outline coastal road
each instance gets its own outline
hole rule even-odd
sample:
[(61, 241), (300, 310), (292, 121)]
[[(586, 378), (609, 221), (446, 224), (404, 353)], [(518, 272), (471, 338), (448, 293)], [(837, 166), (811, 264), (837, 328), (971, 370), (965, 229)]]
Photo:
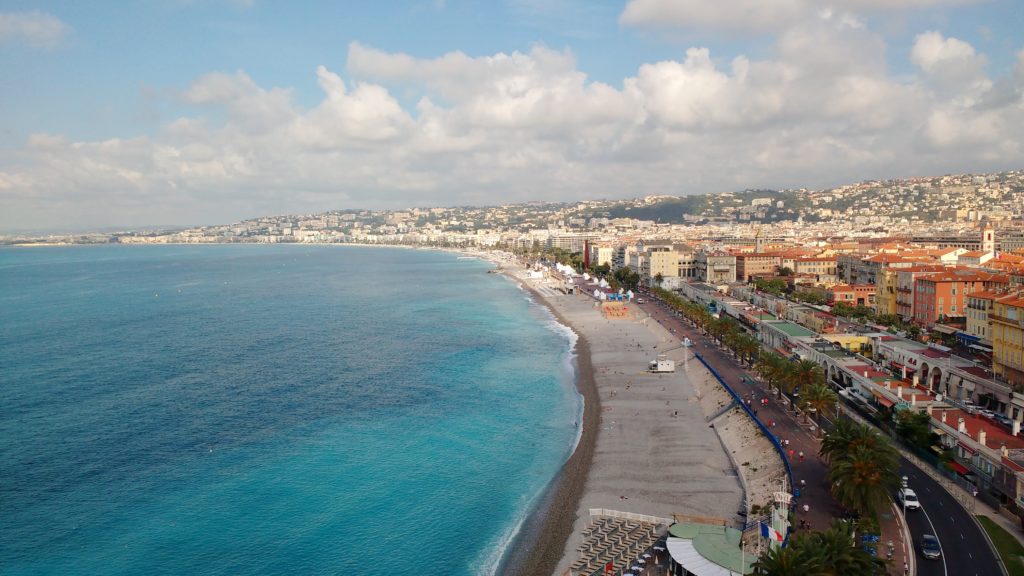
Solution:
[[(935, 480), (905, 459), (901, 459), (900, 474), (908, 477), (908, 486), (916, 491), (923, 509), (908, 512), (907, 521), (912, 539), (907, 551), (915, 555), (916, 574), (923, 576), (998, 576), (1002, 574), (995, 556), (978, 525), (964, 508)], [(793, 416), (773, 399), (758, 415), (765, 422), (776, 421), (774, 432), (781, 437), (791, 438), (791, 444), (809, 455), (805, 463), (792, 462), (796, 479), (806, 478), (807, 484), (804, 502), (812, 502), (812, 512), (806, 516), (814, 529), (821, 529), (840, 512), (827, 490), (825, 479), (827, 468), (816, 456), (817, 442), (794, 420)], [(674, 330), (678, 337), (686, 336), (696, 343), (695, 349), (742, 395), (753, 393), (764, 396), (764, 392), (744, 381), (745, 372), (734, 360), (663, 305), (654, 302), (640, 307), (663, 326)], [(919, 543), (923, 534), (936, 534), (942, 548), (943, 560), (927, 560), (920, 554)], [(902, 550), (897, 550), (894, 566), (902, 565)]]
[[(784, 444), (788, 441), (788, 449), (792, 455), (789, 459), (800, 496), (797, 500), (797, 521), (806, 521), (811, 529), (822, 530), (827, 528), (833, 518), (841, 516), (842, 512), (830, 494), (826, 479), (828, 466), (817, 456), (819, 445), (818, 441), (808, 429), (808, 425), (797, 421), (796, 417), (773, 394), (762, 388), (734, 358), (655, 298), (638, 307), (666, 328), (670, 329), (677, 338), (689, 337), (694, 343), (692, 351), (699, 353), (726, 381), (736, 392), (746, 399), (753, 398), (752, 407), (758, 416)], [(809, 512), (804, 512), (802, 508), (805, 503), (809, 506)]]
[[(924, 576), (998, 576), (1002, 574), (996, 559), (978, 525), (961, 505), (936, 481), (906, 459), (901, 459), (900, 474), (908, 477), (908, 486), (916, 492), (922, 506), (920, 510), (907, 512), (907, 522), (913, 538), (916, 557), (917, 575)], [(938, 536), (942, 550), (943, 560), (927, 560), (920, 554), (919, 545), (921, 536), (928, 533)]]

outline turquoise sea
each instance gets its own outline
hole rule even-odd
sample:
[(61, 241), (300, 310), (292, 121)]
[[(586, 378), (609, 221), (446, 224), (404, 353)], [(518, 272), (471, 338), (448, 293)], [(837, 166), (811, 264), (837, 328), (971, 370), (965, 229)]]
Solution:
[(571, 335), (511, 281), (485, 272), (490, 265), (439, 252), (331, 246), (213, 246), (65, 247), (0, 250), (0, 574), (18, 574), (388, 574), (472, 575), (493, 573), (520, 523), (574, 448), (582, 403), (572, 384)]

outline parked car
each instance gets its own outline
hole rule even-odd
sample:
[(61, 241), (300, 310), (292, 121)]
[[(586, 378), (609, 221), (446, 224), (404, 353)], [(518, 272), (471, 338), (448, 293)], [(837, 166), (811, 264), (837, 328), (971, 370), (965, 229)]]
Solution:
[(928, 534), (924, 534), (921, 539), (920, 546), (922, 555), (927, 559), (937, 559), (941, 558), (941, 548), (938, 540), (934, 535)]
[(916, 510), (920, 508), (920, 503), (913, 489), (907, 488), (901, 488), (897, 494), (897, 498), (903, 507), (908, 510)]

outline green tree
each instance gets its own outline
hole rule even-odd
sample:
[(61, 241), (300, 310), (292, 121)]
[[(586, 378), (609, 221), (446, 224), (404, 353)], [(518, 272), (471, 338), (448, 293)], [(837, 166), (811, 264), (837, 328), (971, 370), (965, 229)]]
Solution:
[(889, 503), (889, 496), (899, 485), (899, 478), (896, 471), (899, 463), (898, 453), (888, 444), (884, 444), (884, 449), (879, 450), (863, 445), (854, 446), (843, 459), (833, 462), (830, 467), (828, 478), (832, 486), (832, 493), (840, 504), (866, 517), (877, 520), (877, 513)]
[(836, 405), (838, 398), (836, 393), (825, 383), (816, 383), (811, 385), (805, 390), (801, 396), (801, 403), (805, 410), (809, 409), (814, 411), (820, 430), (821, 418), (824, 414), (832, 412)]
[(784, 390), (788, 393), (792, 393), (796, 392), (802, 395), (806, 389), (815, 384), (824, 383), (825, 375), (822, 367), (812, 360), (802, 359), (797, 362), (793, 365), (788, 377), (783, 383)]
[(790, 362), (777, 353), (769, 351), (763, 351), (759, 356), (755, 364), (755, 368), (765, 380), (770, 387), (777, 387), (781, 388), (781, 382), (787, 378), (792, 366)]
[(938, 435), (933, 432), (930, 425), (931, 418), (927, 413), (908, 410), (902, 410), (897, 413), (897, 434), (909, 444), (923, 450), (927, 450), (933, 445), (938, 443)]
[(856, 574), (861, 575), (880, 574), (885, 572), (885, 562), (878, 558), (872, 556), (866, 551), (856, 545), (852, 523), (834, 520), (827, 530), (813, 533), (804, 538), (799, 539), (797, 547), (806, 547), (818, 557), (823, 565), (825, 574), (832, 576), (849, 575)]
[(659, 272), (654, 276), (653, 280), (655, 285), (660, 287), (664, 279), (664, 278), (663, 274)]
[(833, 495), (840, 504), (866, 517), (877, 521), (877, 512), (884, 507), (889, 500), (889, 496), (899, 485), (898, 469), (899, 453), (883, 438), (868, 426), (853, 423), (847, 420), (840, 420), (822, 443), (819, 454), (831, 464), (828, 475)]
[(812, 553), (805, 547), (791, 545), (783, 548), (769, 547), (758, 559), (754, 565), (754, 573), (765, 576), (823, 576), (825, 572), (820, 557)]

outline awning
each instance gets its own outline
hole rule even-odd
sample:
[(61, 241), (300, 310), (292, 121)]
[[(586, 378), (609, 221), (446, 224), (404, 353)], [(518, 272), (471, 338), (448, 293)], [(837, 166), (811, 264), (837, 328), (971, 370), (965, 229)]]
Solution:
[(873, 390), (873, 394), (880, 405), (888, 408), (893, 407), (894, 401), (887, 398), (881, 393)]
[(961, 331), (956, 332), (956, 338), (966, 343), (974, 343), (980, 341), (980, 337)]
[(964, 475), (969, 474), (970, 470), (958, 462), (954, 460), (950, 461), (950, 465), (953, 470), (959, 474)]
[(711, 561), (701, 555), (693, 545), (692, 540), (672, 537), (668, 537), (666, 545), (669, 553), (675, 562), (679, 564), (686, 570), (696, 576), (742, 576)]

